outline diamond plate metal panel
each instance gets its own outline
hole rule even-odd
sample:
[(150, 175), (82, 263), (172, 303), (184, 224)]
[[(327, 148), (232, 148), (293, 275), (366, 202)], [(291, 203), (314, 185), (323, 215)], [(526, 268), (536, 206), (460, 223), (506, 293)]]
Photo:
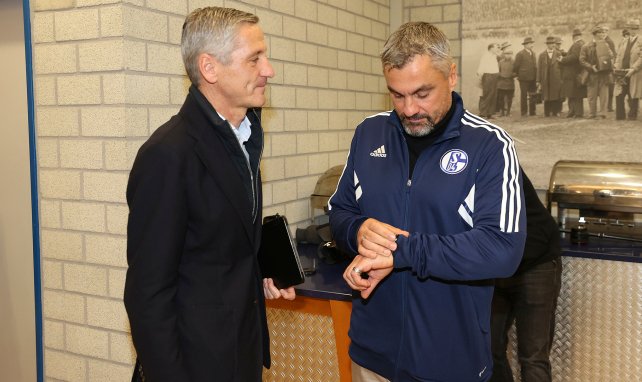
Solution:
[[(551, 356), (553, 378), (554, 382), (642, 382), (642, 264), (636, 263), (567, 257), (563, 257), (563, 267), (562, 285), (556, 315), (556, 330)], [(515, 331), (510, 332), (511, 341), (509, 355), (517, 381), (521, 380), (516, 360)]]
[(339, 382), (339, 374), (333, 325), (331, 317), (290, 311), (288, 310), (267, 308), (267, 313), (271, 344), (272, 366), (270, 370), (264, 370), (263, 380), (267, 382), (287, 382), (291, 381), (322, 382)]

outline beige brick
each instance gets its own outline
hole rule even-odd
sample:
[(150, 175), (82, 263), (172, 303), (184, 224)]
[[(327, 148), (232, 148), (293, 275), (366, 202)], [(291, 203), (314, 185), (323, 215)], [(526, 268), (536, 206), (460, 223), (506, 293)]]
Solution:
[(371, 75), (365, 75), (364, 78), (364, 90), (368, 92), (375, 93), (384, 93), (388, 90), (385, 89), (380, 87), (379, 77), (381, 76)]
[(364, 86), (364, 78), (363, 74), (355, 73), (348, 73), (347, 78), (347, 89), (351, 90), (355, 90), (359, 91), (363, 90)]
[(327, 3), (332, 6), (342, 9), (346, 9), (347, 6), (346, 3), (349, 0), (328, 0)]
[(148, 72), (165, 74), (186, 75), (184, 68), (181, 53), (181, 48), (178, 46), (165, 45), (149, 43), (147, 46), (148, 66)]
[[(107, 359), (109, 352), (109, 336), (107, 332), (100, 330), (68, 324), (66, 327), (66, 349), (70, 352), (78, 354)], [(94, 380), (90, 372), (90, 378), (93, 382)]]
[(342, 51), (338, 51), (338, 68), (341, 69), (353, 71), (355, 70), (355, 66), (356, 58), (354, 53)]
[(290, 15), (294, 15), (295, 13), (295, 0), (280, 0), (276, 1), (271, 1), (270, 4), (270, 8), (275, 11), (288, 14)]
[(225, 6), (228, 7), (237, 9), (246, 12), (250, 13), (254, 13), (255, 11), (255, 7), (245, 4), (247, 3), (251, 3), (252, 1), (247, 0), (243, 0), (243, 2), (239, 1), (230, 0), (226, 0), (225, 2)]
[(76, 1), (72, 0), (33, 0), (30, 2), (34, 11), (44, 11), (55, 10), (68, 9), (74, 7)]
[(302, 176), (308, 175), (308, 160), (307, 156), (297, 156), (293, 157), (289, 157), (285, 158), (285, 175), (286, 179), (289, 179)]
[(307, 25), (307, 41), (321, 45), (327, 45), (328, 41), (328, 27), (323, 25), (308, 22)]
[(440, 23), (438, 26), (446, 36), (449, 40), (456, 40), (461, 38), (460, 33), (460, 22), (448, 22), (446, 23)]
[(358, 110), (370, 110), (374, 108), (372, 108), (371, 99), (371, 94), (362, 92), (357, 92), (355, 98), (355, 108)]
[(387, 22), (385, 23), (377, 22), (372, 20), (371, 25), (371, 30), (372, 28), (371, 36), (382, 41), (385, 41), (389, 35), (389, 27)]
[(64, 264), (64, 284), (65, 290), (69, 291), (102, 296), (107, 295), (107, 271), (105, 268), (87, 265), (71, 264)]
[(341, 91), (339, 92), (338, 93), (338, 102), (341, 109), (347, 109), (351, 110), (355, 108), (356, 106), (356, 102), (355, 93), (350, 91)]
[(372, 94), (371, 102), (371, 106), (373, 110), (390, 110), (391, 108), (388, 95), (384, 94)]
[(379, 12), (378, 19), (380, 22), (388, 24), (390, 20), (390, 6), (389, 4), (387, 5), (380, 5), (379, 8)]
[(104, 104), (123, 104), (127, 102), (126, 99), (127, 96), (126, 91), (126, 84), (125, 75), (122, 71), (118, 73), (110, 73), (103, 75), (103, 84)]
[[(268, 84), (270, 85), (275, 84), (283, 84), (284, 82), (284, 63), (273, 59), (270, 59), (270, 64), (272, 65), (275, 75), (271, 78), (268, 79)], [(269, 86), (268, 86), (267, 90), (269, 90)]]
[(116, 298), (122, 298), (124, 293), (124, 289), (126, 277), (126, 269), (108, 269), (108, 291), (109, 297)]
[(128, 7), (123, 9), (123, 14), (124, 24), (123, 28), (125, 32), (125, 36), (137, 38), (144, 40), (150, 41), (167, 42), (168, 38), (168, 19), (167, 15), (159, 13), (151, 12), (148, 10)]
[(110, 335), (110, 349), (111, 355), (110, 359), (114, 361), (122, 363), (133, 364), (136, 357), (134, 348), (130, 336), (125, 334), (111, 332)]
[(86, 261), (90, 263), (121, 267), (127, 267), (126, 250), (127, 241), (125, 237), (121, 237), (101, 235), (86, 234), (85, 241)]
[(320, 174), (325, 172), (328, 168), (328, 157), (327, 153), (320, 153), (314, 154), (309, 155), (308, 166), (309, 164), (308, 173), (311, 174)]
[(312, 87), (316, 87), (327, 88), (329, 84), (329, 72), (327, 69), (315, 67), (310, 67), (308, 70), (308, 84)]
[(442, 17), (443, 10), (443, 6), (435, 6), (431, 7), (426, 7), (410, 8), (410, 16), (412, 20), (420, 20), (432, 23), (437, 23), (443, 21), (443, 15)]
[(338, 21), (337, 25), (342, 29), (349, 31), (355, 31), (355, 23), (356, 19), (354, 14), (347, 12), (343, 10), (338, 10), (337, 17), (338, 15)]
[(296, 153), (296, 134), (275, 134), (271, 136), (272, 146), (272, 156), (276, 156), (291, 155)]
[(44, 356), (46, 360), (44, 364), (44, 373), (46, 377), (61, 381), (70, 382), (83, 382), (87, 380), (87, 372), (84, 359), (82, 357), (71, 355), (67, 353), (45, 349)]
[(105, 205), (94, 203), (68, 202), (62, 202), (62, 216), (63, 228), (73, 230), (95, 232), (105, 232)]
[(33, 43), (37, 44), (42, 43), (48, 42), (52, 42), (55, 40), (54, 31), (54, 13), (33, 13), (32, 28), (32, 37)]
[(337, 27), (337, 9), (320, 3), (316, 6), (318, 6), (318, 21), (322, 24), (328, 25), (333, 27)]
[(266, 216), (273, 215), (277, 213), (283, 215), (285, 215), (285, 206), (283, 205), (274, 205), (263, 209), (263, 216)]
[(260, 21), (260, 25), (264, 33), (274, 36), (274, 35), (279, 36), (283, 35), (283, 17), (280, 13), (273, 12), (266, 10), (257, 9), (255, 14), (259, 17)]
[(36, 104), (39, 106), (55, 105), (57, 103), (56, 92), (56, 78), (53, 76), (37, 76), (34, 80), (34, 84)]
[[(221, 7), (225, 6), (225, 0), (190, 0), (188, 1), (189, 5), (189, 9), (188, 9), (190, 12), (198, 8), (202, 8), (208, 6), (217, 6)], [(294, 0), (290, 0), (288, 1), (292, 1)]]
[(307, 219), (309, 219), (309, 200), (305, 199), (307, 200), (296, 201), (286, 204), (285, 211), (286, 216), (288, 217), (288, 221), (291, 221), (295, 224), (300, 222), (304, 222), (308, 225)]
[(105, 7), (101, 8), (100, 13), (100, 32), (102, 37), (109, 37), (124, 36), (124, 23), (123, 6), (119, 4), (118, 6)]
[(311, 44), (300, 42), (295, 42), (296, 56), (296, 61), (299, 62), (311, 65), (317, 65), (318, 61), (318, 55), (317, 46)]
[(342, 49), (347, 49), (347, 32), (342, 30), (334, 29), (328, 29), (328, 46), (333, 48)]
[(304, 153), (315, 153), (319, 151), (319, 137), (318, 133), (302, 133), (297, 135), (297, 153), (301, 154)]
[(378, 20), (379, 16), (379, 5), (376, 3), (371, 1), (365, 0), (367, 1), (363, 1), (363, 15), (368, 18)]
[(289, 201), (296, 200), (296, 180), (292, 179), (276, 182), (272, 184), (273, 188), (273, 203), (276, 204), (284, 203)]
[(106, 209), (107, 219), (107, 232), (113, 234), (123, 234), (123, 235), (127, 233), (127, 222), (129, 210), (128, 210), (127, 206), (108, 205)]
[(354, 52), (363, 53), (364, 49), (364, 37), (355, 33), (348, 33), (347, 36), (347, 50)]
[(83, 136), (102, 137), (121, 137), (144, 136), (148, 136), (147, 119), (147, 110), (143, 107), (116, 107), (102, 106), (100, 107), (86, 107), (81, 110), (81, 132)]
[(273, 204), (272, 199), (272, 184), (266, 184), (264, 183), (262, 187), (263, 195), (263, 206), (265, 207), (270, 206)]
[(38, 164), (41, 167), (59, 167), (58, 139), (41, 138), (37, 140), (37, 144)]
[[(121, 0), (76, 0), (76, 6), (79, 7), (93, 6), (98, 5), (111, 4), (123, 1)], [(130, 0), (128, 1), (132, 1), (134, 0)]]
[(74, 136), (79, 134), (79, 124), (78, 109), (74, 108), (69, 108), (58, 107), (54, 108), (38, 108), (36, 121), (38, 129), (38, 136)]
[(85, 302), (84, 297), (75, 294), (59, 291), (44, 290), (43, 295), (43, 313), (45, 318), (62, 320), (63, 321), (78, 323), (85, 323)]
[(166, 77), (156, 76), (130, 75), (125, 75), (125, 100), (127, 104), (141, 104), (164, 105), (169, 103), (169, 82)]
[(94, 8), (90, 9), (79, 9), (57, 12), (54, 17), (55, 19), (55, 36), (57, 41), (80, 40), (91, 39), (99, 37), (99, 24), (98, 9)]
[(62, 168), (93, 169), (100, 169), (103, 165), (103, 145), (101, 141), (95, 140), (60, 140), (60, 163)]
[(329, 70), (329, 87), (335, 89), (345, 89), (347, 86), (347, 72), (340, 70)]
[(146, 6), (151, 9), (159, 10), (164, 12), (177, 14), (180, 15), (187, 15), (187, 1), (183, 0), (146, 0)]
[(54, 349), (63, 350), (65, 345), (64, 344), (64, 327), (63, 323), (55, 321), (48, 320), (44, 320), (43, 329), (43, 338), (45, 347)]
[(363, 14), (364, 4), (364, 0), (348, 0), (346, 6), (346, 10), (356, 14)]
[(272, 108), (264, 108), (262, 112), (262, 126), (265, 132), (270, 133), (279, 132), (284, 131), (284, 111)]
[(305, 19), (307, 20), (316, 21), (317, 15), (317, 1), (307, 0), (295, 0), (295, 17)]
[(118, 300), (105, 299), (92, 297), (87, 297), (87, 323), (92, 326), (122, 331), (129, 331), (129, 325), (127, 315), (122, 301)]
[(355, 31), (358, 33), (365, 35), (371, 35), (373, 30), (373, 22), (370, 20), (364, 17), (360, 16), (356, 16), (355, 19)]
[(338, 136), (337, 132), (325, 132), (323, 133), (319, 133), (319, 151), (333, 151), (338, 149)]
[(307, 131), (307, 112), (302, 110), (289, 110), (291, 111), (286, 111), (285, 116), (285, 131)]
[[(81, 72), (107, 71), (124, 69), (124, 56), (129, 55), (130, 51), (124, 51), (124, 41), (120, 40), (102, 40), (82, 43), (78, 44), (79, 67)], [(135, 53), (135, 51), (130, 52)]]
[(338, 52), (336, 49), (323, 47), (318, 47), (318, 65), (329, 68), (337, 68), (338, 64)]
[(285, 174), (284, 159), (282, 158), (266, 158), (262, 160), (261, 169), (263, 182), (268, 182), (276, 180), (280, 180), (284, 178)]
[(337, 166), (338, 165), (345, 166), (345, 165), (347, 158), (348, 152), (349, 151), (346, 150), (342, 151), (333, 153), (329, 153), (328, 157), (329, 159), (329, 167)]
[(59, 201), (42, 199), (39, 202), (39, 207), (40, 213), (39, 215), (41, 227), (46, 228), (61, 228), (61, 222), (60, 203)]
[(316, 89), (304, 88), (296, 88), (296, 108), (312, 109), (316, 109), (318, 106), (318, 92)]
[(41, 169), (39, 178), (41, 196), (45, 198), (73, 199), (77, 199), (81, 197), (80, 188), (80, 172), (76, 171), (45, 169)]
[(308, 111), (308, 131), (323, 130), (328, 130), (328, 111)]
[(290, 61), (294, 61), (296, 56), (295, 53), (295, 41), (287, 39), (278, 37), (270, 37), (270, 48), (269, 52), (270, 58), (278, 60)]
[(383, 41), (378, 40), (373, 38), (365, 37), (364, 36), (363, 45), (363, 53), (367, 55), (374, 56), (378, 57), (383, 47)]
[[(372, 73), (372, 61), (370, 56), (368, 56), (360, 54), (356, 54), (355, 57), (355, 63), (356, 71), (361, 73), (365, 73), (369, 74)], [(360, 74), (359, 76), (364, 76)]]
[(176, 17), (170, 15), (168, 19), (169, 38), (168, 43), (176, 45), (180, 45), (181, 41), (182, 33), (182, 28), (185, 18), (184, 16)]
[(55, 289), (63, 290), (63, 268), (62, 263), (57, 261), (43, 260), (42, 263), (42, 276), (43, 284), (44, 288)]
[(284, 84), (289, 85), (307, 85), (308, 80), (307, 67), (306, 65), (297, 64), (293, 63), (284, 63), (283, 68), (283, 80)]
[(348, 116), (347, 121), (350, 131), (351, 136), (354, 128), (362, 122), (367, 117), (374, 114), (372, 111), (362, 111), (358, 110), (360, 111), (352, 111), (348, 112)]
[(443, 17), (444, 21), (461, 21), (462, 17), (462, 11), (461, 4), (453, 4), (451, 5), (445, 5), (443, 8)]
[[(130, 147), (138, 142), (130, 142), (123, 140), (113, 140), (104, 142), (105, 158), (105, 168), (108, 170), (130, 170), (136, 153), (137, 152)], [(139, 148), (137, 144), (135, 148)]]
[(71, 77), (63, 76), (58, 78), (57, 83), (57, 88), (58, 100), (60, 104), (73, 105), (78, 105), (97, 104), (101, 103), (101, 79), (99, 75), (76, 75)]
[(278, 108), (291, 108), (295, 107), (296, 103), (295, 88), (287, 86), (282, 86), (274, 85), (270, 87), (271, 94), (270, 99), (270, 103), (271, 107)]
[(78, 233), (61, 231), (57, 231), (46, 229), (41, 229), (41, 250), (43, 258), (77, 261), (83, 260), (83, 255), (82, 236)]
[(297, 179), (297, 199), (305, 199), (309, 198), (314, 191), (318, 177), (319, 176), (309, 176)]
[(182, 105), (185, 100), (189, 88), (191, 84), (190, 80), (186, 77), (181, 77), (177, 78), (175, 77), (170, 79), (170, 98), (171, 104), (178, 105)]
[[(334, 130), (344, 130), (348, 128), (347, 121), (347, 112), (343, 111), (330, 111), (329, 116), (329, 129)], [(354, 129), (354, 126), (350, 127)]]
[(85, 199), (89, 200), (109, 202), (126, 203), (125, 194), (128, 178), (128, 173), (94, 172), (85, 172), (83, 178), (83, 194)]
[(319, 106), (318, 104), (319, 109), (326, 109), (324, 110), (333, 109), (338, 109), (338, 92), (334, 90), (320, 90), (319, 93)]
[[(149, 124), (154, 130), (169, 121), (174, 115), (178, 114), (180, 108), (176, 106), (169, 107), (157, 107), (149, 108)], [(141, 128), (139, 136), (145, 136)]]
[(125, 366), (112, 363), (99, 361), (92, 359), (88, 361), (88, 371), (89, 379), (93, 382), (101, 382), (124, 381), (131, 379), (132, 370), (132, 366)]

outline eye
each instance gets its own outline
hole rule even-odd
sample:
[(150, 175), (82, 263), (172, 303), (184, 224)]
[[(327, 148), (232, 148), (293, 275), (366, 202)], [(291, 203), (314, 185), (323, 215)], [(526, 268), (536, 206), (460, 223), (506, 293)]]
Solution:
[(391, 93), (391, 96), (395, 99), (401, 99), (404, 97), (400, 94), (396, 93)]
[(429, 93), (425, 93), (421, 92), (423, 93), (418, 93), (417, 92), (416, 97), (420, 99), (424, 99), (429, 96)]

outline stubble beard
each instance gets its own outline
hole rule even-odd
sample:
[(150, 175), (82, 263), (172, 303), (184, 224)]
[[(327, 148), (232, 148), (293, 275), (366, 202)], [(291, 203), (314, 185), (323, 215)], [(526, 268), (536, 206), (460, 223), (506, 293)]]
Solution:
[[(417, 137), (421, 137), (425, 136), (429, 134), (434, 130), (435, 124), (432, 120), (430, 116), (426, 114), (422, 115), (416, 114), (418, 115), (414, 115), (409, 118), (404, 116), (401, 121), (405, 132), (410, 136)], [(408, 121), (410, 119), (425, 118), (427, 122), (421, 123), (415, 123)]]

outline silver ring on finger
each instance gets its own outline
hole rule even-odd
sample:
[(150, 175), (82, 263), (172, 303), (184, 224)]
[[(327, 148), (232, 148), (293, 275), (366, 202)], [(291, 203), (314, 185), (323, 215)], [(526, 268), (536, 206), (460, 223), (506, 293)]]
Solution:
[(357, 267), (353, 267), (352, 269), (352, 273), (353, 272), (357, 274), (359, 275), (363, 272)]

